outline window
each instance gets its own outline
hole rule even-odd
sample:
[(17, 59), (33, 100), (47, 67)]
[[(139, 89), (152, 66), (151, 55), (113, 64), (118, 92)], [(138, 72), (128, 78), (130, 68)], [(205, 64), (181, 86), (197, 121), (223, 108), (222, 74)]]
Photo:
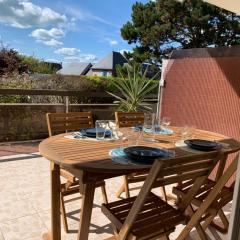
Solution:
[(102, 76), (106, 77), (108, 74), (108, 72), (106, 71), (102, 71)]

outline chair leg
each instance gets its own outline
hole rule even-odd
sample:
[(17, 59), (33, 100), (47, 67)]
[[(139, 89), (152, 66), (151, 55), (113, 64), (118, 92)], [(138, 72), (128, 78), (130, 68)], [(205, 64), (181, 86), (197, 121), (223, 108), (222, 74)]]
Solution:
[(124, 184), (126, 196), (126, 198), (130, 198), (130, 194), (129, 185), (128, 181), (127, 176), (124, 176)]
[[(198, 222), (195, 226), (196, 229), (201, 240), (208, 240), (207, 234), (205, 232), (205, 228)], [(194, 210), (191, 204), (188, 208), (189, 215), (192, 217), (194, 214)]]
[(104, 239), (102, 240), (117, 240), (116, 236), (112, 236)]
[(208, 240), (208, 238), (200, 223), (197, 223), (199, 224), (195, 224), (197, 225), (195, 226), (199, 236), (201, 240)]
[(218, 214), (223, 223), (226, 228), (228, 228), (229, 224), (229, 222), (225, 214), (221, 208), (218, 212)]
[(205, 231), (214, 219), (215, 217), (215, 215), (210, 215), (210, 216), (206, 218), (206, 220), (202, 223), (202, 227), (204, 231)]
[(115, 225), (112, 223), (111, 225), (113, 232), (114, 235), (117, 236), (119, 232)]
[(103, 201), (106, 205), (108, 202), (108, 198), (107, 197), (105, 185), (102, 185), (101, 188), (103, 200)]
[(169, 235), (165, 235), (166, 240), (170, 240)]
[(65, 232), (67, 233), (69, 232), (68, 227), (67, 219), (66, 214), (66, 210), (65, 208), (63, 195), (61, 193), (60, 198), (60, 206), (62, 219)]
[(123, 183), (118, 191), (117, 190), (116, 197), (119, 198), (120, 198), (121, 194), (124, 192), (126, 193), (126, 198), (129, 198), (130, 197), (130, 193), (128, 181), (127, 176), (123, 176)]
[(227, 233), (229, 225), (229, 222), (222, 209), (221, 208), (218, 212), (218, 214), (222, 222), (223, 227), (218, 224), (214, 222), (214, 219), (210, 224), (210, 225), (217, 229), (219, 232), (223, 233)]
[(162, 196), (163, 194), (164, 200), (166, 203), (168, 199), (167, 200), (167, 196), (165, 186), (161, 186), (163, 187), (160, 187), (161, 192)]
[(120, 197), (123, 192), (125, 192), (125, 184), (123, 183), (119, 189), (116, 193), (117, 194), (115, 194), (117, 198), (121, 198)]
[[(169, 235), (166, 234), (166, 235), (159, 238), (159, 240), (170, 240)], [(152, 239), (157, 239), (155, 237)]]
[[(207, 235), (202, 228), (201, 224), (199, 222), (193, 227), (195, 227), (201, 240), (209, 240), (208, 236)], [(188, 234), (189, 236), (190, 230), (190, 229), (185, 226), (185, 227), (180, 234), (176, 239), (177, 240), (185, 240), (187, 236)]]

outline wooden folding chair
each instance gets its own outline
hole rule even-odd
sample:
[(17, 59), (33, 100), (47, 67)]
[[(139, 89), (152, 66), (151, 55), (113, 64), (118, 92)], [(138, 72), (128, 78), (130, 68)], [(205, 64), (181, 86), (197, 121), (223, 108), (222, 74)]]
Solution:
[[(213, 215), (211, 211), (212, 207), (215, 203), (219, 201), (219, 193), (220, 195), (222, 190), (223, 192), (224, 187), (229, 180), (237, 169), (238, 163), (238, 158), (235, 158), (234, 160), (227, 169), (224, 173), (218, 180), (211, 191), (210, 192), (198, 209), (191, 218), (189, 222), (188, 222), (186, 226), (180, 234), (177, 240), (181, 239), (185, 239), (193, 227), (199, 220), (205, 213), (205, 217), (202, 219), (200, 221), (204, 220), (203, 224), (201, 225), (203, 229), (210, 224), (216, 215), (213, 218)], [(210, 212), (211, 214), (208, 213)]]
[(142, 112), (115, 112), (115, 116), (116, 124), (119, 128), (126, 127), (133, 127), (139, 124), (144, 124), (144, 113)]
[[(189, 205), (200, 187), (216, 165), (219, 160), (222, 159), (223, 155), (221, 151), (213, 151), (199, 154), (169, 158), (155, 160), (155, 161), (138, 196), (102, 205), (102, 210), (119, 232), (116, 235), (116, 239), (121, 240), (129, 239), (130, 240), (145, 239), (143, 240), (157, 239), (161, 237), (169, 238), (170, 233), (175, 230), (175, 226), (181, 223), (187, 224), (190, 215), (186, 214)], [(194, 180), (193, 186), (186, 194), (176, 208), (170, 205), (151, 192), (151, 189), (156, 187), (163, 186), (180, 182), (190, 181), (188, 180)], [(198, 221), (202, 216), (203, 214), (194, 220), (194, 224), (191, 229), (187, 229), (188, 233), (195, 226), (199, 234), (200, 238), (205, 240), (206, 236)], [(184, 238), (176, 238), (179, 240)]]
[[(81, 129), (82, 128), (89, 128), (93, 127), (93, 118), (91, 112), (71, 112), (69, 113), (47, 113), (46, 115), (48, 128), (49, 136), (51, 136), (62, 133)], [(74, 177), (71, 173), (64, 169), (60, 169), (60, 175), (67, 181), (61, 184), (61, 192), (60, 196), (61, 206), (61, 214), (64, 227), (65, 231), (69, 233), (67, 221), (66, 212), (64, 201), (64, 197), (77, 193), (81, 193), (82, 185), (81, 180)], [(107, 203), (107, 198), (105, 186), (105, 181), (100, 181), (96, 183), (96, 188), (101, 187), (103, 199), (103, 203)]]
[[(233, 182), (230, 187), (224, 186), (222, 190), (218, 195), (217, 198), (214, 203), (212, 203), (211, 207), (208, 211), (208, 223), (206, 220), (203, 226), (204, 231), (209, 225), (210, 224), (214, 227), (219, 231), (223, 233), (227, 233), (229, 225), (229, 222), (222, 209), (230, 202), (232, 201), (233, 195), (234, 186), (235, 182)], [(192, 201), (193, 208), (195, 207), (199, 207), (203, 202), (212, 190), (216, 184), (218, 179), (216, 180), (212, 180), (208, 178), (209, 179), (206, 179), (202, 186), (197, 193), (195, 197)], [(193, 181), (189, 181), (172, 188), (172, 192), (177, 195), (178, 201), (181, 201), (182, 198), (188, 191), (192, 186), (193, 185)], [(220, 221), (221, 219), (221, 225), (215, 222), (214, 223), (214, 219), (218, 214)], [(239, 156), (238, 155), (234, 158), (238, 158)], [(211, 219), (212, 218), (212, 222), (209, 222)]]
[[(115, 116), (116, 124), (118, 128), (129, 127), (133, 127), (139, 124), (144, 124), (144, 113), (142, 112), (127, 112), (129, 113), (121, 112), (115, 112)], [(130, 196), (130, 189), (129, 185), (132, 183), (144, 182), (148, 174), (148, 170), (140, 173), (134, 173), (123, 176), (123, 181), (122, 185), (115, 195), (119, 198), (124, 191), (126, 193), (126, 197), (129, 198)], [(166, 192), (164, 187), (161, 187), (161, 191), (164, 198), (167, 199)]]

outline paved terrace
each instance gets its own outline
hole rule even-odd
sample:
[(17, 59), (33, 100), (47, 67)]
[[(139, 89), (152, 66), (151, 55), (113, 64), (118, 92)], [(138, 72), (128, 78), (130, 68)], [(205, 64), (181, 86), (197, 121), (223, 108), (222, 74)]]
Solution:
[[(0, 145), (0, 173), (1, 179), (0, 186), (1, 190), (0, 199), (0, 240), (40, 240), (42, 234), (50, 229), (50, 185), (49, 162), (38, 154), (38, 143), (26, 143), (24, 144), (16, 144)], [(90, 230), (89, 240), (101, 240), (111, 235), (111, 228), (108, 220), (101, 212), (101, 194), (98, 188), (96, 192)], [(62, 240), (76, 240), (81, 202), (80, 196), (77, 194), (70, 197), (76, 199), (73, 201), (68, 200), (66, 204), (66, 209), (68, 213), (68, 220), (70, 233), (66, 234), (62, 228)], [(106, 186), (108, 195), (110, 201), (115, 200), (115, 193), (121, 183), (121, 178), (116, 178), (106, 181)], [(208, 232), (211, 239), (227, 239), (227, 237), (222, 235), (214, 229), (210, 229)], [(178, 225), (176, 232), (169, 237), (172, 240), (176, 239), (177, 233), (183, 227)], [(194, 229), (188, 240), (198, 239)], [(229, 216), (229, 210), (231, 206), (227, 206), (225, 211)], [(131, 194), (137, 194), (136, 190)]]

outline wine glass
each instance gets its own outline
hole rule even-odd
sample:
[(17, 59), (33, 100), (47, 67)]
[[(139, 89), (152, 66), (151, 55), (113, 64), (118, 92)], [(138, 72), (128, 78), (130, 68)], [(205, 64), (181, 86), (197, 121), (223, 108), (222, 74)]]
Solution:
[(137, 128), (133, 131), (135, 132), (129, 132), (128, 141), (129, 141), (129, 145), (137, 145), (135, 146), (139, 145), (139, 144), (142, 139), (142, 133), (143, 133), (141, 128)]
[(113, 120), (109, 120), (108, 122), (108, 126), (111, 132), (111, 139), (117, 139), (118, 137), (117, 133), (117, 129), (116, 122)]
[(126, 139), (124, 132), (121, 130), (124, 130), (118, 127), (116, 127), (116, 131), (117, 139), (118, 139), (120, 143), (120, 147), (119, 147), (122, 151), (124, 148), (124, 142)]
[(193, 138), (194, 136), (194, 127), (186, 125), (182, 128), (181, 129), (181, 140), (183, 141), (189, 138)]
[(171, 122), (171, 118), (169, 117), (163, 117), (161, 123), (161, 124), (163, 128), (167, 128), (170, 124)]

